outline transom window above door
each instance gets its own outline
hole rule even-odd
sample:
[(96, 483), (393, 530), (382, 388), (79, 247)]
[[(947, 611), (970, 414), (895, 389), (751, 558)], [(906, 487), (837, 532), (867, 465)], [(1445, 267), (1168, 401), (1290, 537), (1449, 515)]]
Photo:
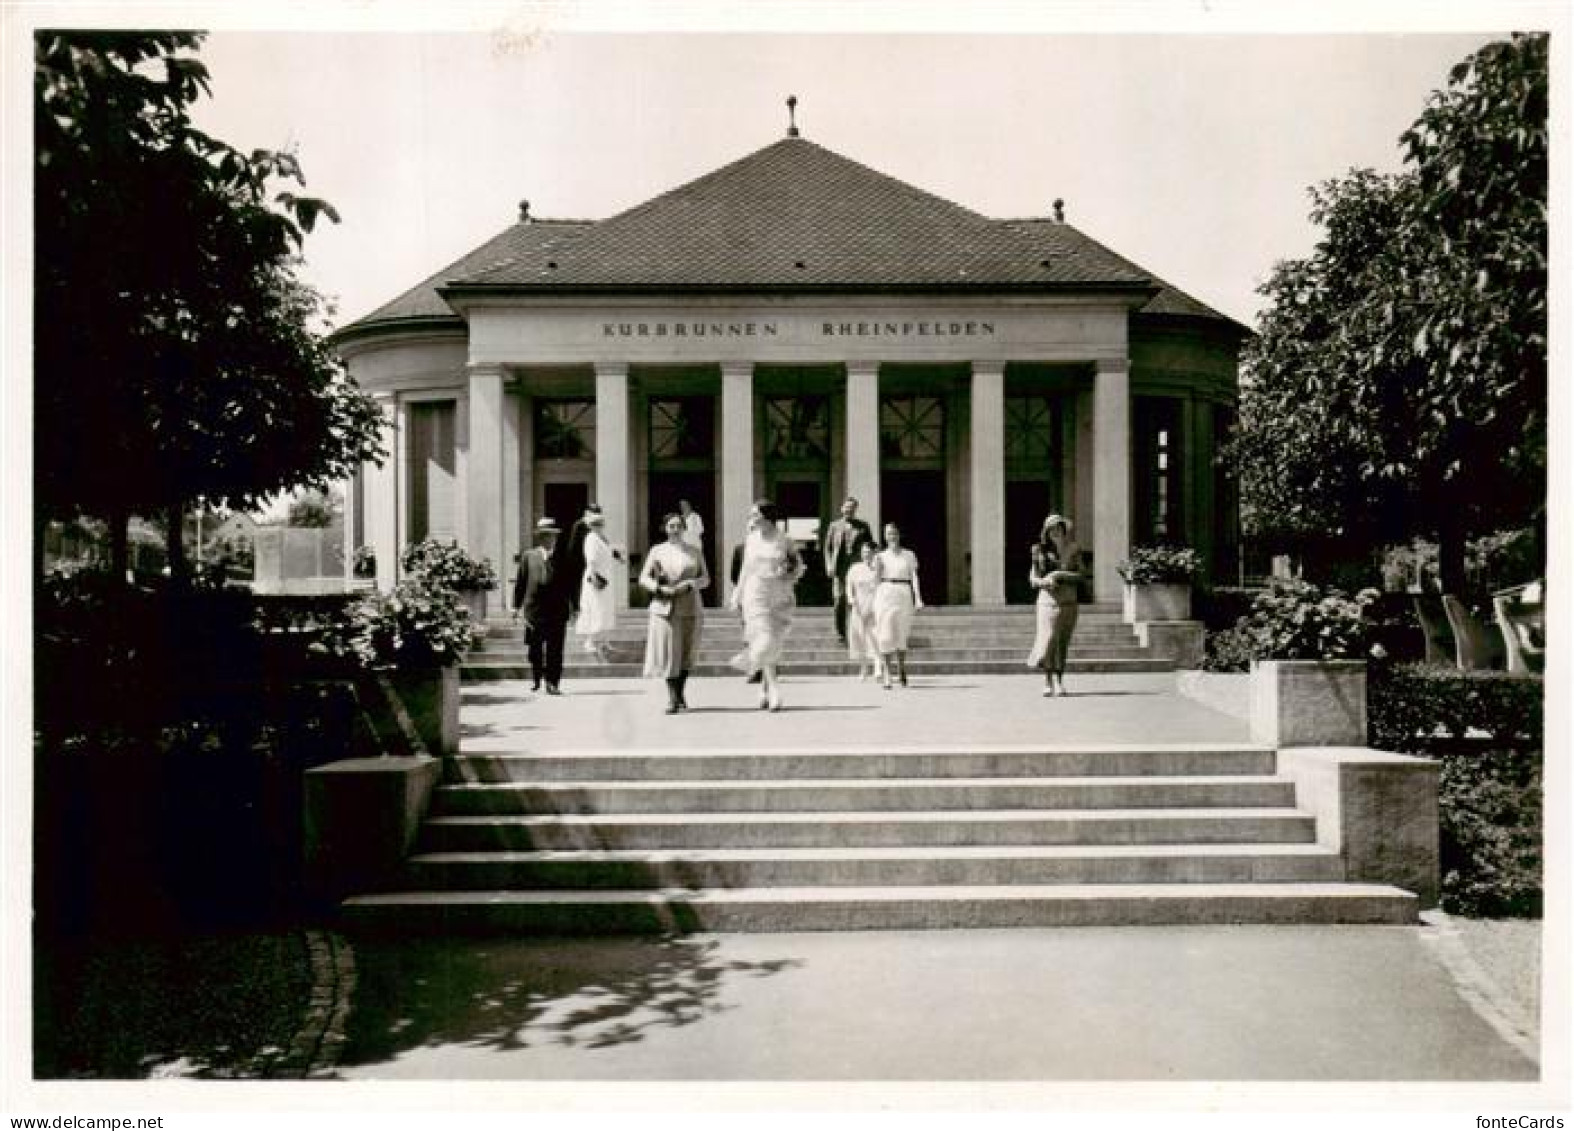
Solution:
[(765, 399), (765, 435), (764, 454), (770, 459), (829, 461), (831, 451), (830, 428), (830, 400), (823, 396), (782, 397)]
[(680, 398), (652, 399), (649, 403), (649, 428), (650, 454), (652, 459), (708, 460), (713, 458), (715, 445), (714, 402), (711, 397), (684, 397)]
[(594, 400), (548, 400), (536, 399), (535, 403), (534, 422), (535, 458), (569, 460), (588, 459), (594, 457), (596, 421)]
[(913, 395), (882, 398), (880, 412), (881, 453), (884, 458), (913, 459), (942, 459), (945, 451), (945, 418), (943, 401), (939, 397)]
[(1034, 465), (1054, 465), (1057, 461), (1060, 431), (1060, 422), (1057, 401), (1047, 396), (1005, 397), (1004, 406), (1004, 455), (1007, 462)]

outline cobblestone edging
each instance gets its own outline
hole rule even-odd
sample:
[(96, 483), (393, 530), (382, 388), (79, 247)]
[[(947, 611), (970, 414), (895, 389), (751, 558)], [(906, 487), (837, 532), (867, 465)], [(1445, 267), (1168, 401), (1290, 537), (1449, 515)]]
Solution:
[(312, 985), (303, 1023), (293, 1038), (288, 1051), (271, 1074), (277, 1078), (333, 1079), (346, 1038), (346, 1027), (356, 979), (353, 949), (344, 937), (332, 931), (306, 930), (304, 935), (310, 959)]
[(1498, 1035), (1533, 1062), (1540, 1064), (1539, 1024), (1518, 1006), (1486, 972), (1473, 956), (1460, 931), (1445, 912), (1435, 909), (1421, 913), (1425, 926), (1420, 936), (1447, 970), (1463, 999)]

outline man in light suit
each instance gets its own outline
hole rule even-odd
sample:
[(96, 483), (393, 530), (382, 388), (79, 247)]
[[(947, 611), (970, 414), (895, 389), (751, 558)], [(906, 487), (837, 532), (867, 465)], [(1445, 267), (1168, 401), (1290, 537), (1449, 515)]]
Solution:
[(533, 677), (532, 690), (540, 690), (544, 678), (548, 695), (560, 695), (565, 633), (571, 611), (569, 589), (571, 580), (554, 556), (560, 529), (549, 516), (538, 521), (535, 528), (535, 546), (521, 556), (513, 587), (513, 617), (524, 619), (524, 637)]
[(840, 517), (829, 524), (824, 544), (824, 564), (827, 577), (831, 580), (834, 603), (834, 622), (838, 636), (845, 646), (848, 603), (845, 585), (846, 571), (858, 560), (860, 540), (868, 540), (873, 544), (874, 540), (868, 523), (856, 517), (859, 500), (849, 495), (842, 504)]

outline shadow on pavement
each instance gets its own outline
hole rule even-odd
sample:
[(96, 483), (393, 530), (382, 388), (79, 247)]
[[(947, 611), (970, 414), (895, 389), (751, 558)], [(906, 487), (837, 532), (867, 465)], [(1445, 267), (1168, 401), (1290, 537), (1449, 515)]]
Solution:
[(367, 1066), (390, 1061), (411, 1050), (455, 1044), (501, 1051), (558, 1046), (596, 1049), (638, 1042), (654, 1031), (688, 1025), (729, 1008), (720, 1000), (729, 981), (768, 977), (802, 964), (795, 959), (754, 962), (719, 959), (717, 940), (670, 936), (649, 938), (358, 940), (356, 997), (341, 1065)]

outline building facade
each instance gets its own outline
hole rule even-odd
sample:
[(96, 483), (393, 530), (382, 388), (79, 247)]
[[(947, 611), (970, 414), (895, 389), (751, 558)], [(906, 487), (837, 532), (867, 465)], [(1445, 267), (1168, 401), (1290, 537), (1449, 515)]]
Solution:
[[(594, 499), (633, 568), (681, 497), (704, 516), (707, 559), (724, 595), (726, 564), (756, 497), (776, 499), (800, 535), (814, 531), (852, 494), (872, 527), (893, 520), (919, 557), (926, 601), (986, 606), (1029, 601), (1027, 548), (1048, 512), (1070, 515), (1090, 559), (1095, 600), (1117, 599), (1117, 565), (1134, 545), (1168, 541), (1197, 547), (1218, 579), (1233, 577), (1238, 535), (1232, 489), (1215, 467), (1214, 448), (1233, 418), (1242, 327), (1100, 245), (1060, 217), (991, 220), (837, 155), (795, 134), (619, 215), (598, 222), (534, 219), (523, 204), (517, 221), (495, 238), (334, 336), (352, 376), (381, 402), (394, 439), (384, 467), (365, 466), (349, 494), (347, 541), (374, 550), (380, 585), (396, 581), (399, 548), (427, 536), (454, 540), (506, 569), (542, 514), (568, 524)], [(824, 599), (811, 578), (804, 596)]]

